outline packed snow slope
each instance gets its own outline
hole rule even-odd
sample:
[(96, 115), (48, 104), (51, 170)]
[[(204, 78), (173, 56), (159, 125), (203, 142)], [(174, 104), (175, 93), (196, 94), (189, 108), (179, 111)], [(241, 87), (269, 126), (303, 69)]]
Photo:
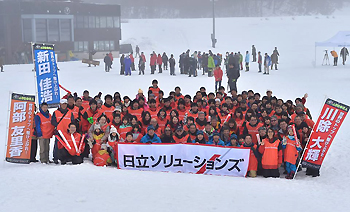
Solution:
[[(94, 167), (88, 159), (83, 165), (74, 166), (46, 165), (38, 164), (23, 165), (0, 162), (0, 209), (7, 212), (28, 211), (140, 211), (243, 211), (274, 211), (278, 209), (282, 211), (348, 211), (350, 191), (350, 172), (347, 167), (349, 156), (350, 119), (346, 118), (324, 162), (319, 178), (306, 177), (304, 172), (300, 172), (295, 180), (257, 178), (257, 179), (149, 172), (119, 170), (110, 167), (104, 168)], [(326, 96), (350, 105), (350, 74), (350, 65), (328, 66), (321, 66), (319, 62), (314, 68), (314, 42), (326, 40), (341, 30), (350, 30), (345, 28), (348, 18), (338, 16), (334, 18), (316, 17), (248, 18), (237, 18), (217, 19), (217, 48), (212, 52), (241, 51), (251, 50), (252, 43), (262, 52), (271, 54), (274, 47), (278, 47), (281, 57), (278, 71), (271, 71), (269, 77), (257, 73), (257, 63), (251, 63), (251, 72), (242, 72), (238, 84), (238, 92), (251, 89), (262, 94), (271, 89), (274, 95), (285, 100), (300, 97), (306, 93), (310, 94), (306, 104), (316, 120)], [(214, 79), (199, 75), (196, 79), (182, 75), (176, 70), (177, 77), (170, 77), (168, 70), (160, 74), (150, 75), (150, 69), (147, 67), (145, 76), (138, 76), (134, 71), (131, 77), (120, 76), (118, 58), (116, 58), (111, 73), (106, 73), (103, 66), (90, 68), (79, 62), (59, 63), (60, 70), (59, 75), (61, 85), (80, 94), (87, 88), (93, 96), (100, 91), (104, 94), (117, 92), (134, 97), (140, 87), (145, 92), (153, 79), (158, 79), (160, 88), (167, 94), (177, 86), (181, 86), (183, 94), (194, 94), (202, 86), (207, 87), (208, 91), (214, 91)], [(188, 49), (208, 52), (210, 48), (211, 19), (192, 19), (190, 20), (132, 20), (122, 25), (123, 43), (138, 44), (148, 57), (151, 51), (173, 53), (178, 61), (178, 54)], [(31, 65), (5, 66), (5, 72), (1, 73), (0, 86), (0, 97), (3, 101), (0, 105), (0, 131), (2, 135), (0, 149), (5, 155), (9, 91), (35, 95), (35, 83)], [(323, 49), (318, 49), (317, 56), (320, 62), (323, 58)], [(222, 82), (226, 86), (226, 77)]]

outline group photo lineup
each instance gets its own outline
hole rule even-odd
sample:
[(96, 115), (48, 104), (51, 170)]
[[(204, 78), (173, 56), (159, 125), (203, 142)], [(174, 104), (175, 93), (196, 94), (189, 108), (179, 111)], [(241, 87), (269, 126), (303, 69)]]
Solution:
[[(291, 0), (232, 1), (228, 0), (194, 1), (80, 0), (1, 0), (0, 5), (0, 96), (3, 100), (0, 125), (3, 135), (3, 143), (0, 148), (4, 155), (0, 167), (0, 208), (6, 212), (57, 211), (145, 211), (264, 211), (347, 211), (350, 206), (347, 200), (350, 195), (350, 173), (343, 165), (349, 158), (350, 121), (347, 117), (350, 107), (350, 97), (345, 92), (350, 89), (350, 29), (346, 24), (350, 17), (350, 3), (344, 0), (297, 1)], [(273, 198), (274, 204), (265, 204)]]

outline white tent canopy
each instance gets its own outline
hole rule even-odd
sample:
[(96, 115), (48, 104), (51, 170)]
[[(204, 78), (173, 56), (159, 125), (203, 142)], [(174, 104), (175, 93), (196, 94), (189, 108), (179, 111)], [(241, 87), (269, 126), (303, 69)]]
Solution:
[(316, 42), (315, 45), (316, 47), (321, 46), (326, 47), (350, 47), (350, 31), (340, 31), (334, 36), (326, 41), (322, 42)]

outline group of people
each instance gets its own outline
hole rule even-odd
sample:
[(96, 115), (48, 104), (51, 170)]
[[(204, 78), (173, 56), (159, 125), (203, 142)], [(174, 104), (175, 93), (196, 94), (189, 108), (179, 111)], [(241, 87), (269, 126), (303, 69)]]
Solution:
[[(340, 51), (340, 56), (342, 59), (342, 64), (345, 65), (348, 55), (349, 57), (349, 52), (347, 48), (345, 47), (343, 47)], [(337, 66), (338, 64), (338, 53), (334, 50), (332, 50), (331, 53), (332, 57), (333, 55), (334, 61), (334, 66)]]
[[(202, 75), (208, 74), (208, 77), (212, 77), (215, 69), (224, 65), (227, 74), (233, 62), (237, 63), (234, 69), (243, 70), (245, 65), (245, 71), (250, 71), (250, 54), (247, 50), (245, 57), (239, 52), (233, 53), (226, 52), (225, 59), (221, 53), (214, 54), (210, 49), (207, 54), (206, 52), (195, 51), (191, 54), (190, 49), (180, 55), (178, 63), (180, 71), (180, 74), (184, 74), (195, 77), (198, 76), (198, 71), (202, 69)], [(133, 53), (125, 55), (123, 53), (120, 58), (120, 62), (121, 66), (120, 75), (130, 76), (132, 71), (136, 71), (135, 67), (135, 58), (139, 57), (138, 65), (139, 71), (138, 75), (144, 75), (147, 61), (144, 52), (140, 52), (140, 48), (136, 45), (136, 54), (134, 59)], [(150, 54), (150, 66), (151, 74), (154, 74), (158, 68), (158, 73), (161, 73), (169, 67), (170, 75), (175, 76), (175, 72), (176, 62), (173, 54), (169, 56), (164, 52), (161, 54), (154, 51)], [(277, 70), (279, 54), (276, 46), (270, 57), (266, 52), (263, 56), (261, 52), (257, 52), (256, 48), (253, 44), (252, 49), (252, 62), (258, 62), (259, 73), (262, 72), (262, 67), (264, 67), (264, 74), (269, 74), (270, 66), (273, 70), (273, 66)], [(109, 71), (113, 59), (110, 54), (105, 56), (106, 71)], [(232, 54), (236, 60), (231, 60), (231, 65), (229, 62), (229, 58)]]
[[(159, 88), (157, 80), (153, 80), (145, 95), (140, 88), (134, 99), (127, 96), (122, 97), (119, 92), (115, 92), (113, 96), (108, 94), (102, 99), (102, 92), (92, 98), (86, 89), (82, 97), (78, 97), (77, 93), (69, 93), (62, 98), (58, 109), (50, 115), (46, 103), (41, 104), (39, 111), (35, 117), (35, 136), (39, 139), (40, 151), (40, 162), (45, 163), (54, 162), (64, 164), (71, 162), (75, 164), (80, 164), (91, 154), (93, 163), (98, 166), (103, 166), (116, 164), (116, 146), (117, 142), (136, 143), (185, 143), (206, 144), (224, 147), (249, 147), (251, 151), (247, 177), (254, 177), (261, 175), (268, 177), (280, 177), (280, 165), (284, 164), (286, 178), (292, 179), (295, 172), (300, 153), (305, 146), (314, 123), (309, 111), (305, 106), (307, 94), (300, 98), (296, 98), (294, 102), (290, 100), (285, 101), (272, 95), (272, 91), (268, 90), (264, 96), (251, 90), (238, 94), (236, 90), (231, 90), (230, 94), (225, 94), (225, 88), (221, 86), (216, 93), (207, 93), (206, 88), (202, 86), (193, 96), (181, 94), (181, 88), (177, 87), (166, 96), (163, 91)], [(51, 137), (55, 137), (53, 156), (53, 161), (49, 161), (49, 145)], [(306, 174), (314, 176), (320, 175), (317, 170), (308, 169)], [(292, 130), (295, 126), (296, 133)]]

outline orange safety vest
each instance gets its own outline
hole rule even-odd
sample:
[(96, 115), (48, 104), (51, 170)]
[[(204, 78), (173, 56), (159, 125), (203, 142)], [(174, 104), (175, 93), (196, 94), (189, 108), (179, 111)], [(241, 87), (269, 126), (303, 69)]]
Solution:
[(187, 142), (189, 135), (187, 135), (181, 138), (178, 138), (178, 137), (174, 135), (173, 138), (176, 144), (177, 143), (187, 143)]
[(276, 169), (278, 168), (279, 160), (279, 152), (278, 148), (280, 143), (280, 140), (277, 139), (275, 142), (271, 143), (270, 143), (268, 138), (263, 139), (264, 143), (265, 144), (259, 147), (263, 149), (264, 150), (260, 151), (263, 155), (262, 156), (262, 165), (263, 169)]
[[(249, 171), (254, 170), (252, 171), (257, 171), (258, 167), (258, 161), (253, 151), (254, 150), (250, 150), (250, 156), (248, 170)], [(257, 145), (254, 145), (253, 148), (256, 149), (257, 149)]]
[(258, 142), (256, 134), (260, 133), (259, 132), (259, 128), (263, 126), (263, 124), (262, 123), (258, 123), (257, 126), (253, 127), (248, 123), (247, 122), (246, 127), (248, 131), (248, 135), (249, 133), (252, 137), (252, 141), (256, 146)]
[(114, 120), (113, 119), (113, 113), (115, 108), (114, 106), (108, 107), (104, 105), (102, 105), (101, 110), (107, 117), (109, 120), (110, 121)]
[(137, 117), (138, 121), (141, 121), (142, 117), (143, 108), (142, 110), (142, 108), (135, 110), (134, 110), (129, 107), (128, 110), (130, 112), (128, 113)]
[(36, 114), (40, 117), (41, 122), (40, 126), (42, 133), (42, 138), (46, 139), (50, 139), (54, 134), (54, 127), (51, 123), (51, 114), (49, 114), (49, 118), (47, 118), (41, 113)]
[(298, 152), (296, 148), (297, 148), (297, 142), (294, 140), (292, 140), (287, 137), (286, 136), (287, 141), (287, 144), (285, 149), (284, 150), (284, 161), (292, 164), (296, 164), (296, 161), (298, 156)]
[(159, 97), (159, 93), (160, 89), (158, 86), (157, 88), (149, 87), (149, 91), (150, 89), (154, 95), (158, 98)]
[[(67, 150), (69, 154), (73, 156), (77, 155), (77, 151), (76, 150), (70, 133), (64, 132), (63, 134), (64, 136), (71, 148), (71, 150)], [(81, 142), (81, 135), (79, 133), (75, 132), (73, 135), (74, 138), (77, 146), (77, 148), (78, 150)], [(59, 142), (58, 141), (57, 146), (59, 149), (63, 149), (65, 147)], [(82, 152), (84, 151), (85, 145), (83, 145), (82, 148)], [(64, 139), (61, 140), (64, 142)]]
[[(55, 110), (57, 111), (54, 111), (54, 113), (56, 117), (57, 122), (61, 121), (58, 123), (58, 126), (56, 128), (58, 132), (59, 130), (63, 133), (67, 132), (68, 130), (68, 126), (71, 122), (72, 113), (69, 109), (64, 117), (62, 116), (65, 114), (61, 113), (59, 110)], [(62, 117), (64, 118), (61, 120), (61, 119)]]

